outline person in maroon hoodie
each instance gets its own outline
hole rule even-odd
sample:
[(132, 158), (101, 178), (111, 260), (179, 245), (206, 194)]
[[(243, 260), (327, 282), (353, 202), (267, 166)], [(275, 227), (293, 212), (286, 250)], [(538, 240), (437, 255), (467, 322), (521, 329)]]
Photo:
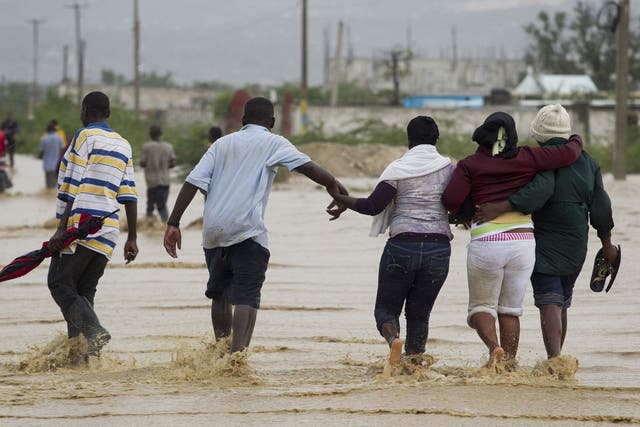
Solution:
[[(522, 313), (522, 302), (535, 261), (535, 243), (531, 216), (509, 211), (488, 223), (471, 223), (471, 241), (468, 247), (467, 268), (469, 299), (467, 322), (477, 333), (489, 350), (489, 359), (486, 366), (492, 368), (504, 358), (513, 359), (517, 353), (520, 331), (519, 317)], [(465, 206), (505, 200), (532, 179), (538, 171), (550, 170), (569, 165), (576, 161), (582, 150), (582, 141), (579, 136), (573, 134), (566, 145), (555, 148), (517, 146), (517, 134), (514, 119), (505, 112), (498, 112), (490, 115), (474, 133), (472, 139), (479, 144), (476, 153), (458, 162), (456, 169), (442, 197), (443, 204), (453, 215), (460, 215)], [(500, 340), (496, 331), (496, 318), (500, 328)]]

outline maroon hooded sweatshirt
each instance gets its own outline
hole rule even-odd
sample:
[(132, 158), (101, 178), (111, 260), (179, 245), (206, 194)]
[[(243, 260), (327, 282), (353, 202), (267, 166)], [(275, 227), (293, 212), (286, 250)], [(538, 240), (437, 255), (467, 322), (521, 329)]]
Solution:
[(475, 153), (458, 162), (450, 182), (444, 192), (442, 198), (442, 202), (446, 209), (455, 214), (459, 213), (467, 197), (471, 196), (474, 206), (482, 203), (503, 201), (532, 180), (535, 174), (540, 171), (552, 170), (568, 166), (575, 162), (582, 152), (583, 143), (580, 135), (572, 135), (566, 145), (554, 147), (532, 147), (526, 146), (518, 147), (518, 151), (515, 157), (507, 159), (497, 156), (492, 156), (492, 151), (490, 147), (480, 145)]

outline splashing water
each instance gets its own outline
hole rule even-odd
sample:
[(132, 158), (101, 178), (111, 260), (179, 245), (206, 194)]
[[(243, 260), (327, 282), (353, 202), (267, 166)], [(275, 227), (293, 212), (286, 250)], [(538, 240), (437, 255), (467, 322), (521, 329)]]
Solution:
[(184, 343), (179, 346), (172, 358), (171, 365), (167, 375), (176, 380), (199, 382), (222, 378), (238, 378), (249, 379), (252, 384), (257, 383), (257, 379), (253, 376), (248, 364), (248, 354), (246, 349), (240, 352), (230, 353), (230, 339), (226, 338), (217, 342), (203, 338), (198, 346), (194, 346)]

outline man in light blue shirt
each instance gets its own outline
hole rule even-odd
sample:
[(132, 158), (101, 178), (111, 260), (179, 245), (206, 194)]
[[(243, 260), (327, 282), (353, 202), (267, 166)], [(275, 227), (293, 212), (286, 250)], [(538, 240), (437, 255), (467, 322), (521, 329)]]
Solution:
[(46, 134), (41, 137), (40, 144), (40, 152), (39, 156), (43, 161), (43, 167), (45, 174), (45, 183), (47, 189), (55, 188), (57, 184), (57, 180), (58, 164), (61, 153), (64, 147), (64, 144), (60, 136), (56, 134), (56, 126), (52, 123), (48, 123), (46, 130)]
[[(275, 122), (273, 104), (265, 98), (257, 97), (248, 101), (244, 107), (243, 126), (239, 131), (220, 138), (208, 150), (186, 179), (167, 223), (164, 245), (170, 256), (177, 258), (176, 248), (181, 249), (181, 237), (179, 222), (185, 210), (199, 189), (207, 194), (204, 210), (203, 243), (208, 270), (210, 275), (205, 295), (212, 299), (211, 316), (216, 340), (231, 335), (231, 352), (241, 351), (249, 346), (260, 302), (261, 288), (264, 280), (269, 258), (267, 231), (264, 221), (264, 213), (278, 165), (300, 173), (326, 188), (331, 188), (336, 181), (332, 175), (298, 150), (285, 138), (270, 132)], [(340, 189), (345, 195), (347, 190), (338, 183)]]

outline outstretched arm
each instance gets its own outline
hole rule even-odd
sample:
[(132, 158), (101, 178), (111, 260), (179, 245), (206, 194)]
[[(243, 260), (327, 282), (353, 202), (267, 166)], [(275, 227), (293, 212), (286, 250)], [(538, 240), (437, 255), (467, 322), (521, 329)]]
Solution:
[[(340, 195), (348, 195), (348, 191), (334, 176), (321, 166), (312, 161), (310, 161), (294, 169), (294, 171), (303, 174), (313, 181), (325, 187), (326, 190), (331, 194), (332, 189), (336, 188)], [(334, 200), (327, 208), (327, 212), (332, 216), (331, 220), (337, 219), (346, 209), (347, 207), (341, 204), (336, 204)]]
[(181, 233), (179, 227), (179, 223), (184, 212), (193, 199), (199, 187), (197, 187), (185, 181), (179, 193), (173, 209), (167, 222), (167, 227), (164, 238), (164, 246), (168, 254), (173, 258), (177, 258), (177, 254), (176, 247), (181, 250)]
[[(333, 183), (337, 181), (334, 176), (325, 169), (316, 163), (312, 161), (310, 161), (294, 169), (297, 172), (302, 174), (306, 176), (313, 181), (327, 188), (333, 185)], [(342, 194), (348, 194), (345, 188), (345, 193)]]
[[(338, 204), (362, 214), (367, 215), (374, 216), (383, 211), (388, 204), (392, 201), (396, 194), (396, 188), (384, 181), (379, 183), (371, 194), (366, 198), (357, 198), (346, 195), (340, 194), (337, 185), (329, 189), (330, 194)], [(328, 209), (327, 212), (332, 215), (332, 210)]]

